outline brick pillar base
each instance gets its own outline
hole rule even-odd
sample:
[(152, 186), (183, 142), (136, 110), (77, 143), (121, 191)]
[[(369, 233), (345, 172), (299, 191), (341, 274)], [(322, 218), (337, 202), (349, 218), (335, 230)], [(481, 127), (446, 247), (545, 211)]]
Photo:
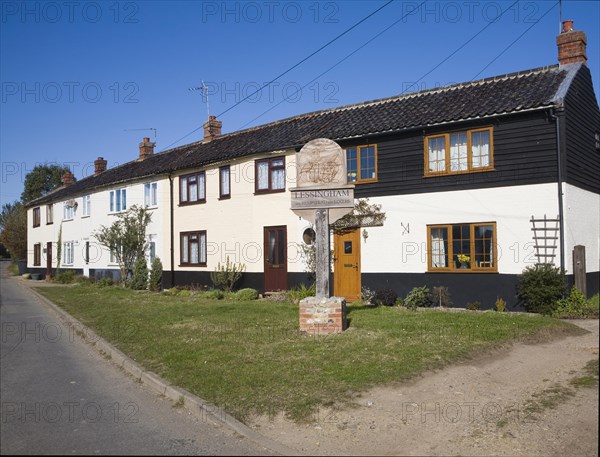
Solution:
[(334, 297), (317, 299), (316, 297), (308, 297), (300, 301), (299, 310), (299, 315), (300, 331), (315, 335), (326, 335), (334, 333), (340, 333), (347, 329), (346, 310), (346, 302), (344, 298)]

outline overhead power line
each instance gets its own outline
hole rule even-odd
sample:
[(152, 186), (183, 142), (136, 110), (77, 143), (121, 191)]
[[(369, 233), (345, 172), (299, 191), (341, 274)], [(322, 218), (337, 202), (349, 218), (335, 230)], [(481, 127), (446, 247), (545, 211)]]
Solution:
[[(382, 10), (395, 1), (396, 0), (389, 0), (383, 5), (372, 12), (357, 22), (353, 25), (306, 57), (301, 60), (268, 82), (227, 109), (215, 117), (218, 118), (236, 107), (248, 99), (252, 97), (285, 75), (305, 62), (318, 53), (323, 50), (370, 18)], [(202, 128), (202, 125), (169, 145), (162, 150), (164, 150), (179, 142)]]

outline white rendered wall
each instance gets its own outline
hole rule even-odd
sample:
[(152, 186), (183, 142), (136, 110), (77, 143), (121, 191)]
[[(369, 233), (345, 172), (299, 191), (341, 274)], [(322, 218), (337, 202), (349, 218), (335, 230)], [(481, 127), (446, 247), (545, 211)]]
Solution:
[[(263, 272), (264, 266), (263, 246), (264, 226), (287, 226), (287, 272), (305, 272), (305, 265), (299, 246), (302, 240), (302, 232), (311, 225), (291, 212), (291, 195), (288, 189), (295, 186), (296, 169), (295, 164), (295, 151), (281, 151), (276, 153), (260, 155), (230, 163), (230, 198), (219, 200), (219, 166), (196, 169), (206, 171), (206, 203), (186, 205), (179, 205), (179, 175), (174, 180), (175, 219), (174, 224), (175, 258), (176, 269), (180, 271), (212, 272), (219, 262), (224, 263), (228, 257), (231, 262), (245, 263), (247, 272)], [(286, 171), (286, 191), (255, 195), (255, 171), (254, 164), (257, 159), (279, 157), (285, 155)], [(207, 231), (207, 266), (180, 266), (180, 232), (203, 231)], [(180, 175), (185, 175), (197, 170), (187, 170)]]
[(573, 274), (573, 249), (575, 245), (581, 245), (585, 246), (586, 263), (586, 271), (589, 272), (599, 271), (600, 265), (600, 195), (579, 188), (568, 184), (564, 184), (564, 210), (565, 232), (565, 268), (569, 274)]
[[(73, 263), (61, 262), (61, 267), (67, 268), (80, 269), (88, 268), (93, 269), (118, 269), (118, 265), (110, 262), (110, 256), (108, 250), (100, 245), (93, 235), (102, 225), (109, 226), (116, 220), (116, 212), (110, 212), (110, 190), (126, 189), (127, 209), (134, 205), (143, 206), (144, 202), (144, 182), (138, 182), (114, 187), (91, 193), (90, 216), (83, 216), (83, 195), (74, 198), (77, 204), (73, 219), (63, 220), (64, 210), (64, 201), (54, 203), (54, 223), (46, 226), (46, 205), (40, 205), (42, 219), (40, 227), (32, 228), (32, 221), (33, 208), (28, 209), (28, 266), (33, 268), (33, 244), (42, 243), (42, 259), (40, 267), (46, 268), (46, 256), (43, 251), (49, 241), (53, 241), (53, 268), (57, 265), (57, 253), (56, 244), (59, 238), (59, 234), (62, 224), (62, 243), (73, 241), (74, 245)], [(164, 262), (169, 260), (167, 255), (168, 243), (163, 234), (165, 214), (168, 215), (169, 193), (169, 183), (167, 178), (156, 178), (147, 182), (157, 182), (157, 207), (151, 207), (152, 220), (147, 229), (147, 235), (152, 235), (152, 240), (156, 242), (156, 254)], [(86, 240), (90, 242), (90, 260), (87, 266), (84, 261)]]
[[(383, 227), (366, 228), (369, 236), (366, 241), (361, 236), (362, 272), (399, 272), (422, 273), (427, 271), (427, 225), (442, 224), (495, 222), (498, 248), (498, 273), (520, 274), (526, 266), (536, 263), (538, 259), (534, 256), (531, 217), (541, 218), (545, 215), (550, 218), (556, 218), (558, 211), (556, 183), (535, 185), (502, 187), (486, 189), (452, 191), (372, 198), (369, 202), (381, 204), (387, 218)], [(557, 246), (556, 266), (560, 265), (559, 250)]]

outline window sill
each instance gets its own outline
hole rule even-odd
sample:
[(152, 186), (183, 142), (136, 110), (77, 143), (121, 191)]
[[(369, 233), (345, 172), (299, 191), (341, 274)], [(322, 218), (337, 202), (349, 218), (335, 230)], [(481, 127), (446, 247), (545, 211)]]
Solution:
[(496, 171), (495, 167), (487, 167), (485, 168), (456, 172), (432, 172), (424, 174), (422, 178), (430, 178), (444, 176), (457, 176), (470, 174), (474, 174), (488, 172)]
[(40, 227), (40, 224), (36, 225), (33, 225), (32, 228), (36, 228)]
[(218, 200), (227, 200), (231, 199), (231, 195), (223, 195), (218, 198)]
[(493, 273), (498, 273), (498, 270), (476, 269), (443, 269), (430, 269), (425, 272), (428, 273), (457, 273), (462, 274), (475, 273), (479, 274), (480, 273), (488, 274)]
[(46, 225), (53, 225), (53, 222), (47, 222)]
[(206, 199), (201, 200), (192, 202), (181, 202), (177, 205), (181, 207), (187, 206), (191, 206), (200, 204), (204, 204), (206, 203)]
[(91, 216), (89, 215), (82, 215), (81, 218), (83, 219), (88, 218)]
[(67, 222), (75, 220), (73, 219), (75, 218), (72, 218), (68, 219), (63, 219), (62, 223), (63, 222)]
[(206, 267), (207, 265), (206, 263), (202, 263), (200, 264), (180, 264), (177, 266), (182, 267)]
[(255, 190), (254, 195), (260, 195), (278, 193), (283, 193), (287, 190), (285, 189), (278, 189), (274, 190)]
[(358, 185), (374, 183), (378, 182), (378, 179), (376, 178), (373, 179), (356, 181), (348, 181), (347, 184), (350, 185)]

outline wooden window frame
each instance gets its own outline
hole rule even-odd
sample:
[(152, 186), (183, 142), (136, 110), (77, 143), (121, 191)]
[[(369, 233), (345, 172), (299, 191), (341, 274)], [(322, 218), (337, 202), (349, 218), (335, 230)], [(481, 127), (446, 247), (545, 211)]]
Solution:
[[(196, 172), (179, 176), (179, 205), (188, 205), (201, 204), (206, 203), (206, 172), (203, 170)], [(197, 186), (197, 199), (193, 201), (189, 201), (190, 191), (190, 178), (195, 178)], [(184, 178), (186, 181), (186, 200), (183, 200), (183, 196), (181, 191)], [(199, 182), (202, 175), (203, 179), (202, 178), (203, 185), (203, 198), (199, 198), (200, 196), (200, 189)]]
[(32, 213), (33, 223), (33, 227), (39, 227), (41, 224), (41, 211), (40, 207), (34, 207)]
[[(357, 153), (357, 181), (351, 181), (347, 179), (347, 184), (360, 184), (378, 182), (378, 149), (377, 144), (362, 144), (364, 145), (350, 146), (345, 149), (346, 163), (346, 168), (348, 164), (348, 149), (356, 149)], [(370, 148), (374, 148), (374, 152), (375, 156), (374, 160), (375, 176), (374, 178), (361, 179), (361, 148)]]
[(34, 247), (33, 252), (33, 265), (36, 266), (41, 266), (41, 243), (35, 243), (33, 247)]
[(46, 225), (49, 225), (53, 224), (53, 204), (48, 204), (46, 207)]
[[(255, 194), (262, 194), (284, 192), (286, 191), (286, 156), (278, 156), (276, 157), (259, 159), (255, 160)], [(258, 176), (259, 164), (264, 162), (268, 163), (268, 188), (264, 189), (259, 189), (258, 187), (259, 181)], [(283, 170), (283, 188), (273, 189), (273, 172), (279, 170)], [(272, 162), (282, 160), (284, 164), (280, 165), (274, 166)]]
[[(497, 227), (496, 222), (465, 222), (463, 223), (435, 224), (427, 225), (427, 271), (433, 273), (440, 272), (465, 273), (498, 273), (498, 267)], [(482, 267), (476, 265), (475, 238), (474, 233), (477, 226), (493, 226), (493, 231), (492, 246), (494, 247), (493, 258), (493, 267)], [(469, 225), (470, 231), (470, 267), (466, 269), (456, 268), (454, 262), (455, 255), (453, 251), (453, 243), (452, 230), (453, 226), (459, 226), (462, 225)], [(431, 238), (431, 230), (435, 228), (446, 228), (448, 232), (448, 267), (432, 267), (432, 256), (433, 250)]]
[[(180, 260), (179, 265), (189, 267), (207, 267), (207, 230), (198, 230), (194, 231), (180, 232)], [(194, 263), (190, 262), (191, 256), (191, 244), (190, 237), (194, 235), (198, 237), (198, 255), (199, 263)], [(183, 238), (187, 235), (188, 237), (188, 262), (183, 262), (184, 255), (183, 254), (184, 247), (184, 243)], [(203, 236), (204, 238), (204, 248), (205, 258), (203, 263), (202, 261), (202, 256), (201, 241)]]
[[(469, 129), (457, 130), (436, 134), (426, 135), (424, 138), (424, 172), (425, 177), (453, 175), (493, 171), (494, 169), (494, 139), (492, 126)], [(451, 163), (450, 158), (450, 134), (466, 133), (467, 137), (467, 170), (453, 171), (450, 170)], [(484, 167), (473, 167), (472, 146), (472, 133), (487, 131), (489, 135), (490, 142), (489, 147), (490, 151), (489, 156), (489, 165)], [(441, 171), (429, 171), (429, 140), (445, 137), (445, 170)]]
[[(219, 167), (219, 200), (231, 198), (231, 169), (229, 165)], [(223, 187), (223, 179), (222, 172), (227, 171), (228, 188), (228, 192), (224, 194)]]

